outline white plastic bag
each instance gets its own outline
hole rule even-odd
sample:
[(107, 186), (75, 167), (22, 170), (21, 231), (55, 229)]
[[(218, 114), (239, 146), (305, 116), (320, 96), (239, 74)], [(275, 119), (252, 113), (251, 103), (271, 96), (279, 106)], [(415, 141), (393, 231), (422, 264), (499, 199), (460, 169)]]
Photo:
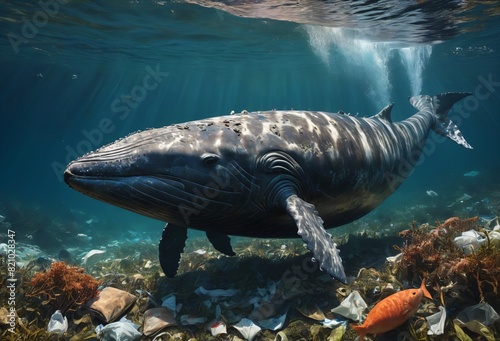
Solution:
[(367, 308), (367, 304), (360, 295), (358, 291), (352, 291), (350, 295), (344, 299), (340, 305), (330, 311), (334, 312), (333, 313), (341, 315), (345, 317), (356, 321), (361, 322), (363, 318), (363, 311)]
[(118, 321), (111, 323), (105, 326), (100, 325), (96, 327), (96, 332), (98, 336), (102, 338), (102, 341), (132, 341), (137, 340), (143, 335), (137, 330), (139, 326), (131, 322), (125, 318), (123, 318)]
[(238, 330), (245, 339), (249, 341), (252, 341), (257, 334), (261, 331), (261, 328), (251, 321), (251, 320), (244, 318), (241, 321), (234, 325), (233, 326), (234, 328)]
[(47, 330), (50, 333), (56, 333), (60, 335), (61, 335), (67, 331), (68, 327), (68, 323), (67, 318), (63, 316), (60, 310), (56, 310), (51, 317), (48, 325)]
[(447, 316), (445, 308), (443, 306), (439, 306), (439, 312), (436, 313), (432, 315), (426, 317), (426, 319), (428, 323), (429, 331), (428, 330), (428, 335), (441, 335), (444, 333), (444, 329), (446, 320), (446, 316)]

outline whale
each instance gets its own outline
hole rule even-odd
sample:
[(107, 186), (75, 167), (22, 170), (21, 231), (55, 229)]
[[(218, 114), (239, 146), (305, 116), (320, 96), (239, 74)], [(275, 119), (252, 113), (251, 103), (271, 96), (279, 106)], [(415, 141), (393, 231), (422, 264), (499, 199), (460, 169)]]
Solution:
[(353, 221), (372, 211), (400, 186), (417, 163), (431, 131), (448, 138), (465, 148), (472, 149), (456, 125), (449, 119), (448, 114), (453, 105), (471, 93), (451, 92), (430, 96), (426, 95), (411, 97), (410, 102), (418, 111), (400, 123), (391, 120), (392, 103), (371, 117), (358, 117), (341, 112), (331, 113), (318, 111), (276, 110), (241, 113), (209, 118), (136, 132), (78, 158), (69, 164), (64, 173), (64, 180), (72, 188), (88, 196), (137, 213), (166, 222), (159, 244), (159, 262), (164, 273), (170, 278), (176, 275), (189, 228), (204, 231), (215, 249), (229, 256), (234, 255), (229, 236), (242, 236), (258, 238), (302, 238), (320, 268), (339, 281), (346, 282), (346, 275), (337, 245), (327, 230)]

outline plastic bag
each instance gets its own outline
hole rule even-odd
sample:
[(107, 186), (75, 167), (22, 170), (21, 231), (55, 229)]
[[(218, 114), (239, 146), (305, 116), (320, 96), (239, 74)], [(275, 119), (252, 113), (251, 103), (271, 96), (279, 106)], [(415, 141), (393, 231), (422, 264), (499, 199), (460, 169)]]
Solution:
[(63, 316), (60, 310), (56, 310), (53, 314), (50, 319), (47, 329), (48, 333), (56, 333), (60, 335), (61, 335), (67, 331), (68, 327), (68, 323), (67, 318)]

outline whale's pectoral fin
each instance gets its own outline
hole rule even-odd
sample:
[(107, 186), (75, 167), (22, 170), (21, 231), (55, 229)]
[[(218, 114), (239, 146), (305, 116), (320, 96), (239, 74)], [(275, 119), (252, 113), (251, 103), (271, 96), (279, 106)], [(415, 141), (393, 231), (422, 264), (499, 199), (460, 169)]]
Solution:
[(330, 234), (323, 228), (323, 221), (313, 205), (304, 201), (296, 195), (291, 195), (286, 200), (286, 209), (288, 213), (295, 221), (298, 228), (298, 233), (307, 245), (308, 249), (313, 253), (314, 258), (318, 261), (321, 268), (327, 271), (330, 275), (344, 283), (346, 282), (346, 277), (340, 256), (335, 243), (332, 239)]
[(214, 247), (215, 249), (224, 254), (228, 256), (234, 256), (236, 255), (231, 246), (230, 242), (230, 238), (226, 235), (214, 232), (208, 232), (207, 230), (206, 235), (207, 237)]
[(187, 237), (187, 228), (179, 226), (174, 224), (168, 223), (165, 227), (162, 234), (159, 245), (159, 259), (161, 267), (166, 276), (171, 278), (176, 275), (179, 265), (179, 261), (184, 248)]

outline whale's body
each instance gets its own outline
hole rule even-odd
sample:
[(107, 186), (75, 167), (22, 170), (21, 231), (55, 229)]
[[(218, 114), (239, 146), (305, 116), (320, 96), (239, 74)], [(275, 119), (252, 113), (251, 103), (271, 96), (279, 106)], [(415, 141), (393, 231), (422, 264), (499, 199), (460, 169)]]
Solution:
[(416, 163), (431, 129), (448, 137), (467, 148), (471, 148), (453, 123), (447, 117), (448, 110), (468, 93), (448, 93), (432, 97), (424, 96), (413, 97), (410, 101), (420, 111), (404, 121), (393, 123), (390, 118), (392, 104), (373, 117), (361, 118), (339, 113), (335, 114), (309, 111), (275, 111), (248, 113), (217, 117), (138, 132), (88, 154), (72, 162), (65, 171), (65, 180), (73, 188), (92, 197), (168, 223), (160, 243), (160, 262), (166, 274), (172, 277), (176, 273), (179, 258), (185, 244), (187, 227), (205, 231), (209, 239), (217, 249), (229, 255), (233, 254), (227, 235), (258, 237), (302, 237), (322, 268), (338, 279), (345, 281), (345, 274), (335, 244), (324, 228), (335, 227), (355, 220), (373, 210), (401, 184)]

